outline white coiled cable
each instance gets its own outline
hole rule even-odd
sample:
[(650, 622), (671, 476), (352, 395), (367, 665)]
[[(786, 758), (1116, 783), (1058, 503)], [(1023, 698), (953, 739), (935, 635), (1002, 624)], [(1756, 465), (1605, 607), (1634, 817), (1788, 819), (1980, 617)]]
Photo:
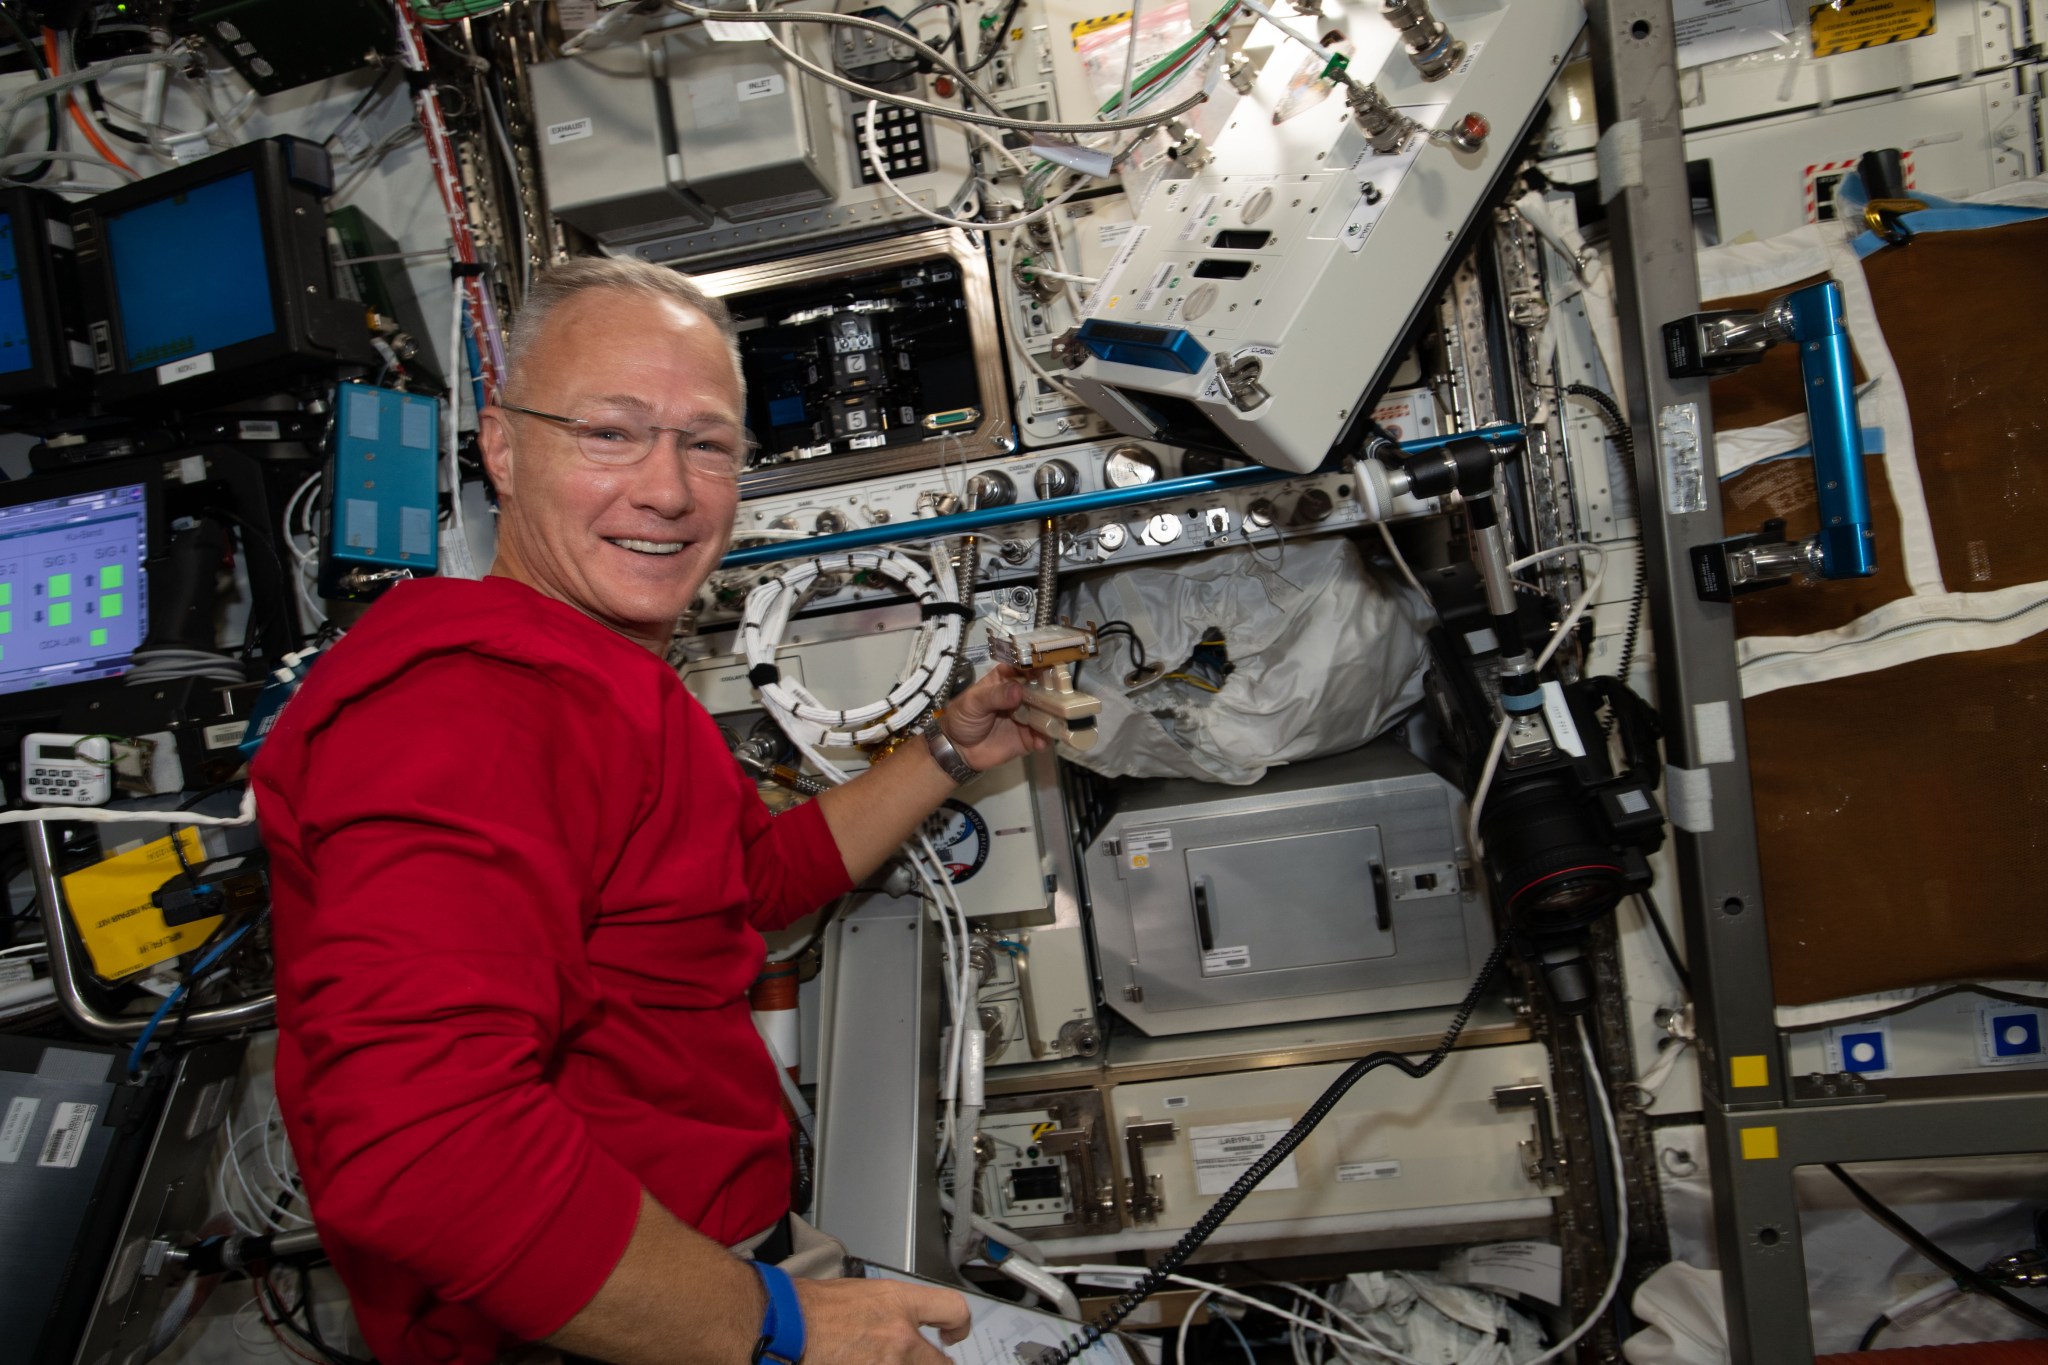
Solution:
[[(933, 550), (929, 569), (900, 552), (875, 550), (823, 556), (797, 561), (777, 576), (762, 580), (748, 595), (740, 628), (741, 649), (765, 707), (800, 749), (846, 748), (875, 744), (904, 731), (940, 699), (960, 653), (965, 623), (950, 559), (942, 547)], [(792, 615), (823, 576), (864, 572), (891, 579), (916, 600), (926, 615), (894, 684), (884, 697), (862, 705), (840, 708), (821, 703), (801, 682), (781, 675), (775, 658)]]

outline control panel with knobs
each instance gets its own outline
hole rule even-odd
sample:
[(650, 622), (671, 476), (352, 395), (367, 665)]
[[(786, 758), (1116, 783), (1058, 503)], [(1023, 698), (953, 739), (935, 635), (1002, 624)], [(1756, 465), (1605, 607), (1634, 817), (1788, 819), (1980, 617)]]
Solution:
[[(740, 507), (734, 547), (789, 538), (783, 532), (802, 527), (819, 534), (886, 524), (899, 525), (971, 507), (1017, 507), (1018, 521), (978, 534), (982, 587), (1028, 580), (1035, 572), (1040, 542), (1031, 506), (1045, 496), (1059, 496), (1166, 481), (1239, 462), (1120, 438), (817, 489), (748, 500)], [(1336, 532), (1364, 524), (1351, 473), (1347, 470), (1076, 515), (1062, 519), (1059, 541), (1064, 569), (1096, 571), (1153, 559)], [(751, 586), (778, 570), (771, 564), (716, 572), (700, 596), (693, 618), (699, 627), (737, 619)], [(823, 583), (811, 602), (834, 608), (891, 596), (890, 586), (855, 573), (836, 586)], [(1426, 391), (1388, 396), (1407, 405), (1403, 436), (1434, 436), (1434, 405)], [(1437, 510), (1436, 502), (1403, 497), (1396, 502), (1397, 516), (1423, 515)]]

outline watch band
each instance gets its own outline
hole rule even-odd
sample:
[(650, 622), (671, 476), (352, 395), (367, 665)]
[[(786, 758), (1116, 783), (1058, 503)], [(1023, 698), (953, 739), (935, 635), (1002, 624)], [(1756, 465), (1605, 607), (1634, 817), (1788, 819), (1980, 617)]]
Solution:
[(806, 1349), (806, 1331), (800, 1303), (790, 1276), (779, 1267), (756, 1261), (748, 1261), (762, 1283), (768, 1299), (760, 1334), (750, 1359), (757, 1365), (768, 1361), (773, 1365), (799, 1365)]
[(967, 762), (941, 730), (935, 717), (922, 731), (927, 748), (937, 765), (946, 773), (956, 786), (965, 784), (980, 775), (980, 771)]

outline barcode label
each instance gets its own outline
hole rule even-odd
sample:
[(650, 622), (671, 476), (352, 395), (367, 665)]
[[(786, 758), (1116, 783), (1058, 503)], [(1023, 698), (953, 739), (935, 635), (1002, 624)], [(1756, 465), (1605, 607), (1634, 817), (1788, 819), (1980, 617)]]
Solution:
[(43, 1144), (37, 1164), (42, 1167), (73, 1168), (79, 1164), (87, 1136), (98, 1108), (95, 1104), (65, 1102), (57, 1105), (50, 1129)]

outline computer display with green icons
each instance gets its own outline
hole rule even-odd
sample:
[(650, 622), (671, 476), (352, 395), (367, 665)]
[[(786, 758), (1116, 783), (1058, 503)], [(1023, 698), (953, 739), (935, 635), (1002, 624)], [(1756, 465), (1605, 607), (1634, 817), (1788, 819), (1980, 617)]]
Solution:
[(0, 694), (116, 676), (126, 671), (147, 630), (145, 569), (148, 519), (145, 485), (131, 484), (0, 507)]

